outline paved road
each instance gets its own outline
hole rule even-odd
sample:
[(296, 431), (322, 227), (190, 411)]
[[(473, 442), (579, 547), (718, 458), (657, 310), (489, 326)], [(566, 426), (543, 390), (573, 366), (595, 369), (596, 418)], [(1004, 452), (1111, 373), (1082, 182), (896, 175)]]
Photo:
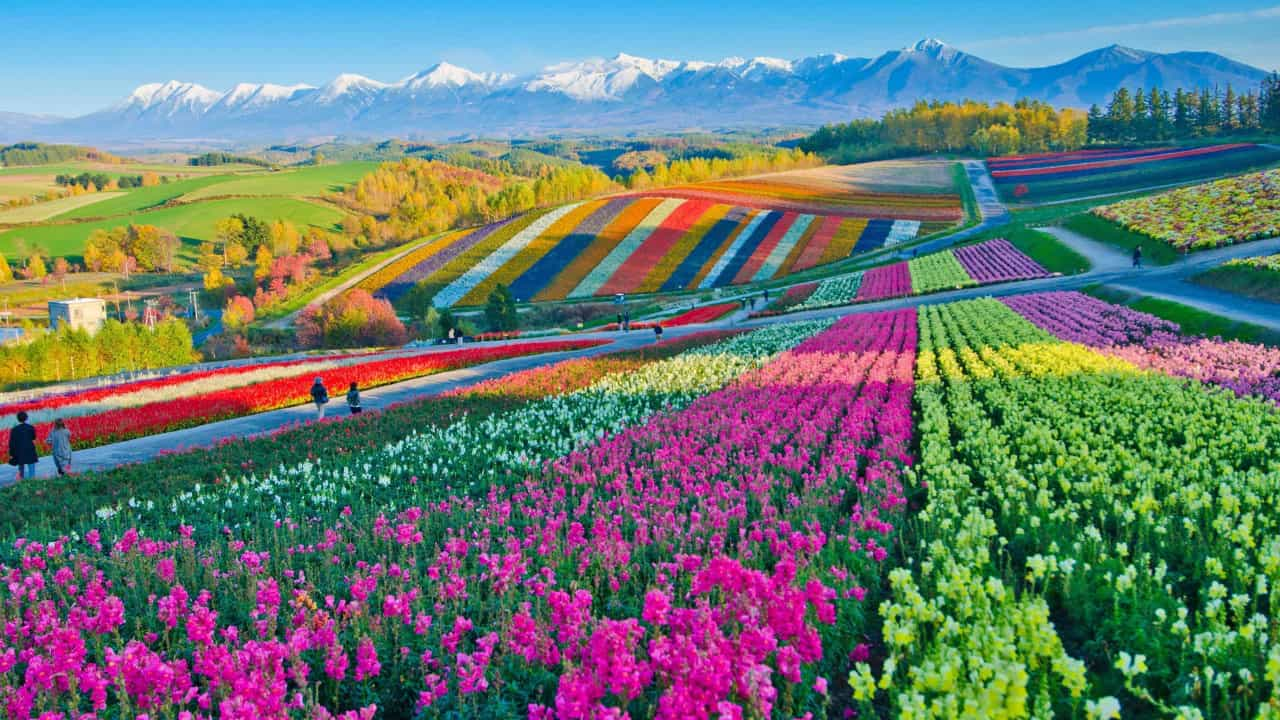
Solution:
[(917, 246), (898, 254), (902, 257), (908, 257), (914, 254), (923, 254), (947, 248), (982, 233), (1008, 223), (1010, 216), (1008, 210), (1000, 200), (992, 179), (984, 162), (977, 160), (965, 160), (964, 166), (977, 201), (981, 222), (974, 226)]

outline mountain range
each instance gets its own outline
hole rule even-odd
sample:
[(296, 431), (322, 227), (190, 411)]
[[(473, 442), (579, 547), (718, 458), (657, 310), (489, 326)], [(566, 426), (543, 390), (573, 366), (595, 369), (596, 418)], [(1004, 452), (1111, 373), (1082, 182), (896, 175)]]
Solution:
[(434, 139), (471, 135), (525, 136), (538, 134), (814, 126), (820, 123), (875, 116), (922, 99), (1008, 101), (1026, 97), (1077, 108), (1104, 102), (1118, 87), (1255, 87), (1266, 72), (1211, 52), (1156, 53), (1112, 45), (1052, 66), (1016, 69), (993, 63), (931, 38), (871, 59), (825, 54), (790, 61), (768, 57), (730, 58), (717, 62), (656, 60), (628, 55), (557, 64), (531, 75), (479, 73), (443, 62), (391, 84), (346, 73), (321, 86), (240, 83), (225, 93), (183, 81), (145, 84), (114, 106), (73, 119), (0, 112), (0, 140), (37, 139), (115, 144), (160, 141), (214, 144), (259, 141), (295, 141), (336, 137)]

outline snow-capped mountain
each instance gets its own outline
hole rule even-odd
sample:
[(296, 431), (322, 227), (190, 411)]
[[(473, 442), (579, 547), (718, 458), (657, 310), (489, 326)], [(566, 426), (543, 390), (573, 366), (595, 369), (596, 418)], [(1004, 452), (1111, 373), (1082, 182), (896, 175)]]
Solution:
[(626, 54), (562, 63), (522, 77), (503, 73), (481, 73), (443, 62), (392, 83), (344, 73), (318, 87), (302, 84), (241, 83), (222, 93), (191, 82), (172, 81), (142, 85), (120, 103), (84, 117), (54, 121), (0, 113), (0, 139), (22, 139), (34, 131), (44, 138), (101, 143), (172, 140), (233, 141), (284, 141), (325, 136), (435, 138), (461, 134), (523, 135), (562, 131), (579, 132), (809, 125), (871, 116), (924, 99), (1007, 101), (1027, 97), (1077, 107), (1104, 102), (1117, 87), (1256, 87), (1264, 71), (1209, 52), (1155, 53), (1117, 46), (1096, 50), (1059, 64), (1040, 68), (1013, 68), (995, 64), (933, 38), (868, 59), (830, 53), (790, 60), (766, 57), (728, 58), (719, 61), (651, 59)]

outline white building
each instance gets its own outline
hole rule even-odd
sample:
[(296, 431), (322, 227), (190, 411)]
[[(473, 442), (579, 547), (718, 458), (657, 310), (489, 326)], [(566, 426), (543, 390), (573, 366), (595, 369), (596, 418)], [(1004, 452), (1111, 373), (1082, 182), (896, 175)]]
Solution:
[(92, 334), (96, 333), (103, 325), (107, 317), (105, 301), (97, 298), (74, 298), (76, 299), (49, 301), (48, 308), (51, 329), (56, 330), (65, 324), (72, 329), (83, 329)]

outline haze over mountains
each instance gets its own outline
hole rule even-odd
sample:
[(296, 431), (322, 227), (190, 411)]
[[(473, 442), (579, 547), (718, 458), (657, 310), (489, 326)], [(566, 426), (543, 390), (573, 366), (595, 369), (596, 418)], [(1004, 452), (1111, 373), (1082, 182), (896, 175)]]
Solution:
[(772, 58), (730, 58), (717, 62), (654, 60), (627, 55), (554, 65), (532, 75), (478, 73), (443, 62), (391, 84), (353, 74), (342, 74), (323, 86), (242, 83), (224, 92), (181, 81), (144, 84), (117, 105), (74, 119), (0, 112), (0, 140), (41, 139), (100, 143), (293, 141), (329, 137), (439, 139), (466, 134), (525, 135), (555, 132), (644, 131), (802, 126), (874, 116), (921, 99), (1011, 101), (1024, 96), (1076, 108), (1104, 102), (1117, 87), (1255, 87), (1266, 72), (1211, 52), (1156, 53), (1110, 45), (1059, 64), (1040, 68), (1007, 68), (932, 39), (873, 58), (853, 58), (831, 53), (792, 61)]

